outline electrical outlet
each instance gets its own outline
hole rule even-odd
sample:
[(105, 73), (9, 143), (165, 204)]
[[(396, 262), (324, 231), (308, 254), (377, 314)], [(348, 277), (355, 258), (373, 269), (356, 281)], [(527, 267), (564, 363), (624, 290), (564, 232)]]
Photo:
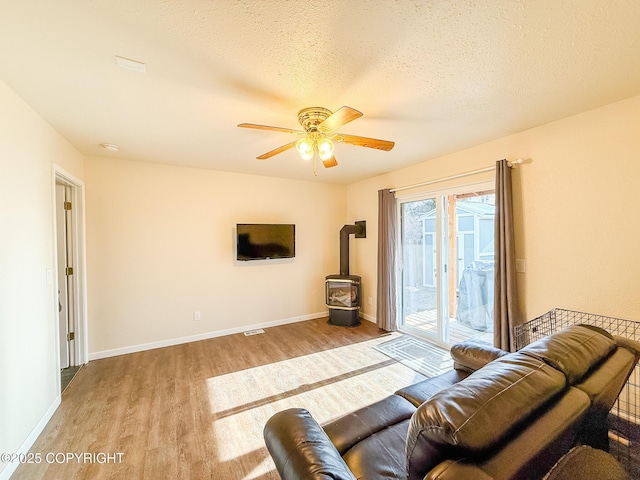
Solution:
[(525, 273), (526, 269), (526, 263), (524, 259), (516, 259), (516, 265), (515, 265), (517, 274), (518, 273)]
[(372, 297), (368, 296), (370, 297), (367, 297), (367, 303), (368, 305), (372, 305)]
[(201, 312), (199, 311), (194, 311), (193, 314), (193, 320), (196, 321), (200, 321), (201, 319)]

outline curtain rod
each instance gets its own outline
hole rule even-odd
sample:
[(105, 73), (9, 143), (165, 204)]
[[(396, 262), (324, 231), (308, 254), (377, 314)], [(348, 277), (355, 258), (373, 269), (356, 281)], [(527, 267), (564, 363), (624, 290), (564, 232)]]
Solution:
[[(492, 166), (466, 172), (459, 174), (441, 178), (434, 180), (392, 189), (389, 191), (393, 193), (400, 191), (411, 189), (441, 182), (455, 179), (486, 172), (490, 171), (495, 170), (495, 166)], [(508, 166), (512, 168), (517, 164), (522, 164), (524, 159), (518, 159), (516, 160), (507, 162)]]

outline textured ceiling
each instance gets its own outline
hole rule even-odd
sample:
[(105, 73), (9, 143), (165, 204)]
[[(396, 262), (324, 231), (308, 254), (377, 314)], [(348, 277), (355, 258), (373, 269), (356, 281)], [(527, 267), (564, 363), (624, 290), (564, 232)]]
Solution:
[[(619, 100), (640, 94), (640, 2), (636, 0), (487, 0), (483, 1), (335, 0), (316, 1), (258, 0), (0, 0), (0, 77), (83, 154), (309, 180), (348, 183), (419, 162)], [(334, 110), (345, 104), (364, 112), (364, 116), (338, 131), (396, 141), (396, 146), (390, 153), (338, 143), (336, 147), (337, 168), (320, 168), (315, 178), (312, 166), (291, 150), (261, 162), (254, 157), (296, 139), (289, 134), (236, 128), (237, 123), (246, 122), (297, 128), (297, 110), (318, 105)], [(117, 66), (115, 55), (144, 62), (148, 73), (137, 73)], [(118, 153), (105, 152), (99, 145), (110, 142), (121, 147)]]

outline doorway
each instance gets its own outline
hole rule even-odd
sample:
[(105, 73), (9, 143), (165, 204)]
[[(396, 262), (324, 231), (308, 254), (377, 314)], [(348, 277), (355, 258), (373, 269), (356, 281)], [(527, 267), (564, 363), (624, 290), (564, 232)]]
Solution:
[(483, 184), (440, 191), (398, 199), (399, 238), (400, 260), (398, 282), (400, 321), (400, 330), (419, 336), (442, 345), (449, 345), (472, 338), (489, 343), (493, 342), (493, 297), (495, 197), (492, 184)]
[(60, 375), (60, 392), (64, 391), (86, 360), (86, 293), (84, 277), (84, 206), (83, 183), (58, 167), (54, 167), (54, 204), (56, 267), (56, 314), (58, 338), (58, 359)]

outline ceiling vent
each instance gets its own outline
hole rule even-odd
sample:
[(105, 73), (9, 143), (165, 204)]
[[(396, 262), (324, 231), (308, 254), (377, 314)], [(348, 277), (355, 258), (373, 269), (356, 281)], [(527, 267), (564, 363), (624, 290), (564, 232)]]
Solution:
[(141, 73), (146, 73), (146, 65), (145, 63), (130, 59), (124, 57), (116, 56), (116, 61), (119, 67)]

